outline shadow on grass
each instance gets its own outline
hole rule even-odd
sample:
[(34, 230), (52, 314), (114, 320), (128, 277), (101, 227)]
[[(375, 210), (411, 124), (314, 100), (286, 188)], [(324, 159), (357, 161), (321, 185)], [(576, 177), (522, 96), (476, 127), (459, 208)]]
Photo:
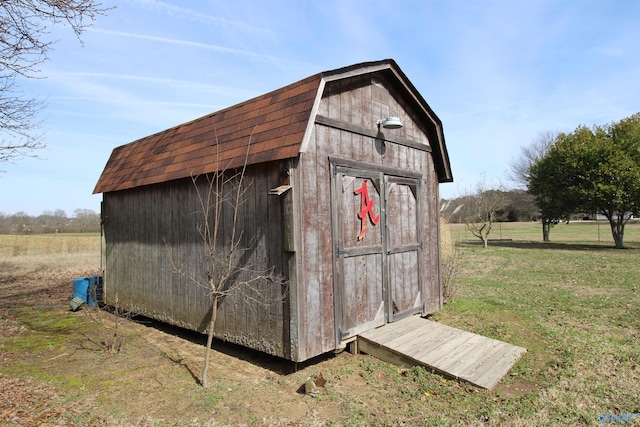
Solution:
[[(503, 239), (503, 240), (493, 240), (489, 239), (489, 247), (499, 247), (519, 249), (533, 249), (556, 250), (570, 250), (583, 251), (587, 250), (604, 251), (637, 250), (639, 246), (635, 245), (631, 246), (626, 244), (624, 249), (616, 249), (613, 244), (605, 243), (592, 243), (570, 242), (547, 242)], [(457, 244), (464, 247), (481, 247), (483, 242), (477, 241), (462, 241)]]
[[(295, 362), (236, 344), (224, 341), (216, 338), (213, 342), (212, 347), (213, 350), (273, 372), (274, 374), (286, 376), (300, 370), (336, 356), (336, 354), (331, 352), (315, 357), (303, 362)], [(206, 334), (176, 326), (140, 315), (136, 315), (130, 320), (137, 323), (157, 330), (169, 335), (173, 335), (196, 344), (201, 345), (203, 354), (205, 349), (207, 338)], [(194, 379), (199, 382), (199, 378), (194, 372), (190, 372)]]

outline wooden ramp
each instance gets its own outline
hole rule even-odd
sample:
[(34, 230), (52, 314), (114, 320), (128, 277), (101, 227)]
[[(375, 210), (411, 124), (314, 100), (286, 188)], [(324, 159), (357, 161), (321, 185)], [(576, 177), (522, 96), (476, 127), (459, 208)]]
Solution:
[(413, 316), (360, 334), (357, 341), (358, 350), (391, 363), (407, 366), (423, 365), (447, 377), (463, 380), (481, 388), (492, 389), (526, 351), (526, 349), (497, 340), (451, 327), (416, 316)]

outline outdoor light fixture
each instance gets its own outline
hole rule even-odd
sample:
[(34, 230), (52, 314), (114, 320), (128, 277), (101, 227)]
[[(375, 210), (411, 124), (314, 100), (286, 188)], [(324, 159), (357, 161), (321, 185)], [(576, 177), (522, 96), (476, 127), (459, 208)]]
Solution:
[(380, 119), (377, 121), (377, 125), (379, 129), (381, 124), (383, 128), (388, 129), (398, 129), (403, 127), (402, 123), (398, 117), (389, 117), (385, 119), (384, 120)]

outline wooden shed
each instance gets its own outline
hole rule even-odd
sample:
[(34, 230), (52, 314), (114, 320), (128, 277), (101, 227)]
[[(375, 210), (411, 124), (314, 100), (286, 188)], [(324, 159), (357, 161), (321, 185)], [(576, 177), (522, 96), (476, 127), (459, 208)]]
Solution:
[(248, 164), (245, 174), (251, 181), (240, 215), (243, 234), (251, 248), (244, 260), (265, 269), (273, 268), (286, 282), (267, 284), (277, 303), (266, 304), (231, 295), (220, 302), (215, 337), (297, 362), (340, 348), (363, 332), (409, 316), (434, 312), (442, 307), (439, 254), (439, 183), (453, 181), (441, 121), (393, 60), (381, 60), (323, 72), (258, 97), (114, 149), (93, 192), (102, 194), (104, 292), (106, 301), (112, 304), (117, 296), (120, 307), (175, 325), (205, 333), (211, 307), (206, 289), (193, 286), (169, 267), (172, 259), (195, 274), (207, 274), (195, 192), (192, 178)]

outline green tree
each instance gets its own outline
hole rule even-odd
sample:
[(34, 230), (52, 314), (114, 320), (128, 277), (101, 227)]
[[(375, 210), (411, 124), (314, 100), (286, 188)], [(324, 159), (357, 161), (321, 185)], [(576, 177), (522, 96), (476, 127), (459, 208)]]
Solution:
[[(570, 189), (573, 185), (572, 180), (576, 175), (575, 171), (568, 169), (568, 159), (556, 142), (549, 146), (545, 154), (532, 162), (527, 173), (528, 189), (529, 193), (533, 195), (540, 213), (540, 218), (542, 226), (543, 241), (548, 242), (550, 238), (550, 230), (561, 219), (569, 215), (578, 203)], [(567, 135), (560, 134), (556, 136), (556, 141), (563, 140)]]
[(624, 227), (632, 215), (637, 215), (640, 211), (640, 113), (639, 113), (608, 126), (606, 138), (602, 139), (600, 144), (585, 153), (588, 160), (591, 152), (591, 162), (595, 167), (585, 177), (584, 182), (593, 182), (591, 187), (585, 185), (586, 207), (605, 216), (610, 224), (616, 248), (623, 248)]
[(624, 247), (624, 228), (631, 215), (638, 213), (640, 205), (640, 113), (607, 126), (595, 126), (591, 129), (580, 125), (573, 133), (559, 135), (555, 144), (549, 149), (548, 153), (530, 168), (529, 190), (536, 198), (539, 207), (548, 217), (559, 216), (573, 211), (596, 212), (606, 217), (610, 224), (616, 249)]

